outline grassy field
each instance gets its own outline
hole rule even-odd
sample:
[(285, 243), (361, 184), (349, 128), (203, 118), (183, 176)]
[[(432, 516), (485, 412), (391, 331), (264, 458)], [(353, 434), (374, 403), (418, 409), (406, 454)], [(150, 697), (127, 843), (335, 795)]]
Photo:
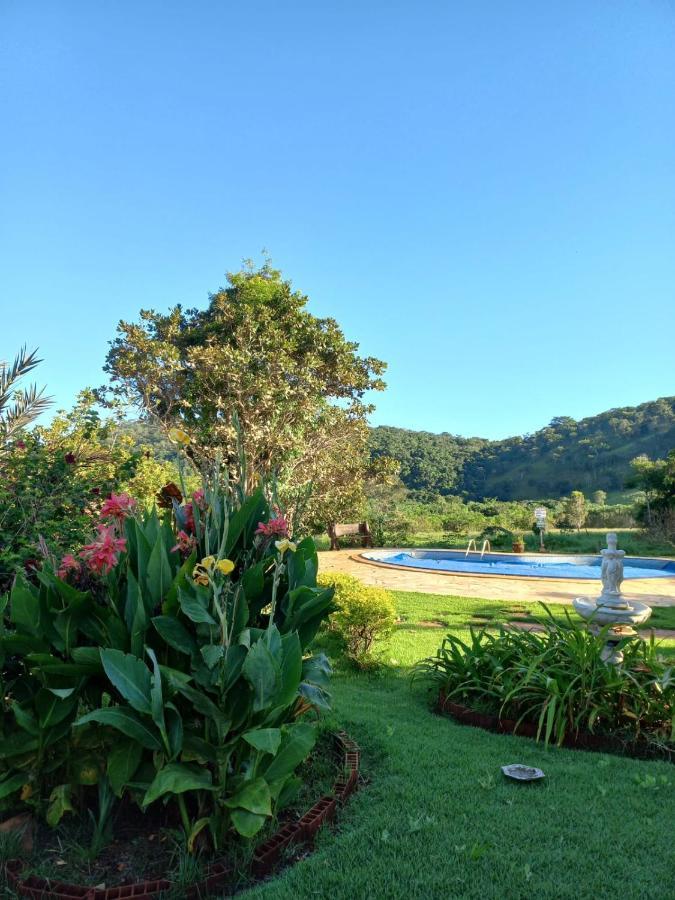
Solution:
[[(606, 546), (606, 533), (612, 529), (585, 529), (578, 532), (563, 531), (556, 529), (549, 530), (546, 535), (545, 548), (549, 552), (596, 554)], [(619, 536), (619, 548), (625, 550), (629, 555), (644, 556), (662, 556), (675, 558), (675, 545), (670, 542), (656, 539), (642, 531), (633, 529), (614, 529)], [(480, 549), (481, 539), (478, 534), (452, 535), (440, 532), (417, 532), (398, 542), (396, 546), (424, 548), (465, 549), (470, 538), (475, 539)], [(535, 552), (539, 551), (539, 538), (530, 532), (526, 532), (524, 536), (527, 552)], [(329, 541), (327, 535), (316, 535), (315, 540), (319, 550), (329, 550)], [(510, 542), (502, 543), (493, 542), (493, 550), (511, 550)], [(346, 547), (350, 546), (349, 539), (340, 538), (341, 546)], [(360, 546), (358, 540), (354, 538), (353, 545)]]
[[(430, 713), (429, 697), (409, 683), (409, 665), (434, 651), (447, 630), (460, 634), (481, 620), (506, 621), (519, 609), (526, 618), (534, 605), (513, 606), (492, 601), (409, 593), (395, 593), (401, 622), (389, 644), (378, 649), (385, 664), (376, 674), (359, 674), (340, 668), (334, 678), (334, 722), (347, 729), (363, 747), (362, 770), (369, 782), (341, 813), (336, 830), (321, 834), (316, 852), (275, 879), (246, 893), (249, 898), (487, 898), (509, 900), (519, 898), (620, 898), (661, 900), (675, 895), (675, 853), (672, 842), (672, 824), (675, 819), (675, 770), (671, 764), (543, 747), (527, 739), (495, 735), (465, 727)], [(548, 776), (542, 784), (520, 785), (505, 781), (499, 767), (512, 761), (540, 766)], [(675, 628), (675, 609), (655, 610), (655, 626)]]

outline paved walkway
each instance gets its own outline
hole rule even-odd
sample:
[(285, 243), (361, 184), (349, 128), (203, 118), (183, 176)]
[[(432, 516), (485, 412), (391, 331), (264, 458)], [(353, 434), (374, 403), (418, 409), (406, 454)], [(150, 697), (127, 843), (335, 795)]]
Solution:
[[(348, 549), (337, 551), (324, 551), (319, 553), (321, 571), (337, 571), (354, 575), (366, 584), (375, 585), (396, 590), (521, 602), (526, 601), (542, 601), (550, 603), (570, 604), (575, 597), (599, 594), (599, 582), (579, 581), (561, 581), (548, 579), (503, 577), (479, 577), (432, 573), (369, 563), (359, 557), (359, 550)], [(631, 579), (623, 582), (623, 592), (626, 597), (647, 600), (651, 606), (675, 606), (675, 578), (660, 579)]]

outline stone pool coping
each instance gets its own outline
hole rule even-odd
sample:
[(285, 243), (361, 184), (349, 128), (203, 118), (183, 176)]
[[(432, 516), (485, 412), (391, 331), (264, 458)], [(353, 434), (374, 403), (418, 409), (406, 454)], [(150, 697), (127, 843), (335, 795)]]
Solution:
[[(320, 572), (334, 571), (352, 575), (365, 583), (394, 590), (513, 602), (542, 602), (560, 604), (571, 604), (576, 597), (599, 594), (599, 583), (581, 580), (492, 575), (488, 577), (471, 574), (462, 575), (418, 568), (399, 567), (362, 558), (360, 549), (351, 548), (337, 551), (320, 551)], [(630, 579), (624, 582), (624, 595), (645, 601), (654, 606), (675, 606), (675, 578)], [(384, 548), (394, 553), (398, 548)], [(399, 553), (411, 548), (399, 548)]]

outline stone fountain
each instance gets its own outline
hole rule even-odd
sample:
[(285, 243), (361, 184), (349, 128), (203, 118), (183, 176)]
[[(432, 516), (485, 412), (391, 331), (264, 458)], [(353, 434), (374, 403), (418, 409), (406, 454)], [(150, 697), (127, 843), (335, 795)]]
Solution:
[(621, 592), (621, 584), (623, 580), (623, 559), (626, 551), (617, 549), (617, 533), (607, 533), (607, 549), (601, 550), (602, 560), (601, 573), (602, 591), (598, 599), (584, 598), (576, 598), (572, 604), (582, 617), (590, 622), (596, 633), (604, 626), (611, 625), (602, 657), (607, 663), (618, 664), (623, 661), (623, 653), (617, 646), (623, 639), (637, 637), (635, 626), (643, 624), (651, 615), (652, 609), (647, 604), (625, 598)]

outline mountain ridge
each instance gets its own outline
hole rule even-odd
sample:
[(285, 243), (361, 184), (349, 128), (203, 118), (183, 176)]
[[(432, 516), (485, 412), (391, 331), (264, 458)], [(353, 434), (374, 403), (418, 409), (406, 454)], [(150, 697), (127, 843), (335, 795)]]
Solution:
[(495, 440), (454, 435), (448, 431), (438, 433), (387, 426), (375, 426), (369, 431), (372, 457), (390, 456), (401, 462), (401, 479), (408, 489), (462, 495), (470, 499), (534, 499), (563, 496), (573, 490), (614, 492), (622, 489), (630, 470), (630, 460), (642, 454), (661, 459), (675, 444), (675, 396), (665, 396), (639, 405), (618, 407), (578, 420), (568, 416), (556, 416), (545, 426), (530, 434)]

